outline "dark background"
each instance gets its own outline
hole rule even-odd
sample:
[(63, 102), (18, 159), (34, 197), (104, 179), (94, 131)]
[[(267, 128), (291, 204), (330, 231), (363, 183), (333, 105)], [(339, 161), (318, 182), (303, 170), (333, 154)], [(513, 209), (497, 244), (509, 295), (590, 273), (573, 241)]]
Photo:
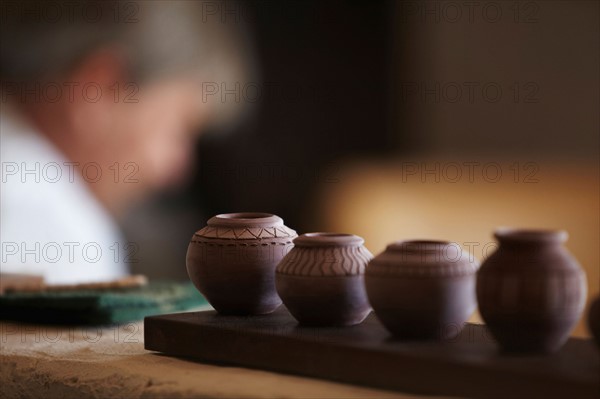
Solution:
[(391, 137), (391, 86), (393, 1), (355, 1), (280, 1), (276, 2), (254, 1), (244, 2), (244, 14), (253, 32), (260, 73), (260, 96), (256, 102), (254, 92), (242, 93), (241, 100), (256, 105), (254, 116), (223, 138), (216, 134), (204, 134), (198, 145), (199, 165), (190, 194), (205, 213), (214, 214), (241, 210), (266, 211), (280, 215), (291, 225), (303, 230), (314, 224), (311, 218), (315, 185), (326, 180), (337, 179), (336, 160), (357, 154), (378, 155), (390, 152), (392, 145), (399, 144)]
[[(165, 194), (134, 210), (122, 223), (130, 241), (140, 244), (133, 269), (154, 276), (186, 279), (185, 255), (189, 238), (215, 213), (257, 211), (274, 213), (299, 232), (341, 229), (364, 236), (373, 252), (381, 249), (388, 241), (406, 236), (435, 236), (452, 239), (489, 241), (491, 229), (503, 223), (566, 228), (572, 233), (575, 252), (590, 274), (590, 291), (597, 290), (597, 245), (590, 244), (599, 235), (598, 204), (600, 73), (600, 10), (598, 1), (481, 1), (470, 19), (463, 2), (358, 0), (288, 1), (244, 1), (244, 17), (258, 72), (254, 81), (240, 83), (262, 88), (257, 102), (254, 92), (242, 90), (241, 103), (251, 110), (241, 122), (225, 131), (204, 131), (197, 145), (198, 162), (188, 185), (179, 191)], [(492, 185), (459, 186), (400, 184), (398, 163), (423, 159), (434, 161), (506, 163), (505, 174), (513, 163), (534, 163), (540, 169), (540, 185)], [(499, 101), (490, 100), (481, 89), (488, 84), (503, 89)], [(476, 84), (474, 101), (467, 100), (466, 84)], [(452, 5), (460, 5), (461, 18), (456, 18)], [(457, 97), (450, 89), (456, 85), (464, 91)], [(322, 195), (323, 186), (335, 192), (331, 195)], [(405, 202), (424, 209), (403, 208)], [(407, 93), (406, 87), (417, 87), (417, 93)], [(438, 95), (427, 94), (439, 84)], [(342, 206), (345, 212), (328, 212)], [(357, 214), (355, 220), (339, 220)], [(387, 208), (375, 209), (383, 202)]]

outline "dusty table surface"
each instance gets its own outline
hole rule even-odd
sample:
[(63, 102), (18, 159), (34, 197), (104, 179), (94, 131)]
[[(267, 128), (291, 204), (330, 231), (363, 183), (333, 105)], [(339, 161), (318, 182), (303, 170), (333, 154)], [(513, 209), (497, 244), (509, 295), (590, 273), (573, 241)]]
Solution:
[(15, 397), (49, 398), (60, 397), (95, 397), (102, 398), (113, 397), (136, 398), (141, 397), (180, 398), (187, 397), (220, 398), (411, 398), (423, 397), (325, 381), (244, 368), (212, 365), (177, 358), (173, 358), (146, 351), (143, 346), (143, 321), (133, 323), (103, 327), (61, 327), (32, 325), (0, 321), (0, 398)]

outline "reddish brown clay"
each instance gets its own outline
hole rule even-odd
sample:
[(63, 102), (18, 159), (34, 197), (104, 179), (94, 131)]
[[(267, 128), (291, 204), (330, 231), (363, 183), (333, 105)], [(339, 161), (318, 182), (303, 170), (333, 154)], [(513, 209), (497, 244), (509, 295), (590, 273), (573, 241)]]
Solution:
[(303, 325), (322, 326), (348, 326), (361, 323), (371, 311), (364, 287), (364, 270), (372, 255), (363, 245), (364, 240), (356, 235), (329, 233), (308, 233), (300, 236), (294, 240), (294, 247), (276, 268), (276, 282), (277, 290), (285, 305), (293, 316)]
[(600, 350), (600, 297), (597, 297), (595, 301), (591, 304), (589, 312), (588, 325), (590, 331), (595, 339), (596, 343)]
[(397, 338), (412, 340), (445, 339), (454, 337), (460, 332), (468, 318), (476, 310), (475, 287), (475, 274), (479, 265), (478, 261), (469, 253), (456, 244), (442, 241), (403, 241), (388, 245), (385, 251), (374, 258), (367, 268), (365, 278), (368, 297), (376, 315), (388, 330)]
[(275, 290), (274, 272), (277, 265), (293, 245), (292, 241), (297, 235), (295, 231), (284, 226), (282, 219), (274, 215), (262, 213), (235, 213), (218, 215), (210, 219), (205, 227), (194, 234), (188, 248), (186, 263), (189, 277), (196, 287), (219, 313), (242, 315), (265, 314), (273, 311), (282, 303)]
[(562, 244), (568, 239), (565, 231), (497, 229), (495, 236), (499, 242), (499, 247), (483, 264), (478, 274), (477, 285), (477, 295), (480, 312), (491, 332), (504, 350), (512, 352), (553, 352), (559, 349), (568, 338), (569, 334), (579, 319), (584, 307), (587, 289), (585, 272)]

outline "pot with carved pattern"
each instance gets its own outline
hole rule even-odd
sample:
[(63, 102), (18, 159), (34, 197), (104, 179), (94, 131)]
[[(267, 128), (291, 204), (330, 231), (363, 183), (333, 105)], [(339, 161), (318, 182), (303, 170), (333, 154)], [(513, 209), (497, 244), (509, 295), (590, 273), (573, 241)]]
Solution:
[(365, 275), (366, 286), (369, 300), (377, 317), (388, 330), (398, 339), (411, 340), (439, 340), (452, 338), (459, 334), (468, 319), (476, 309), (477, 305), (475, 295), (475, 277), (479, 264), (475, 257), (455, 243), (443, 241), (421, 240), (399, 241), (388, 245), (385, 251), (378, 255), (370, 262)]
[(351, 326), (362, 322), (371, 311), (364, 285), (364, 275), (365, 269), (372, 255), (364, 246), (364, 240), (356, 235), (332, 233), (309, 233), (300, 236), (294, 240), (294, 247), (278, 265), (276, 271), (276, 286), (279, 294), (288, 310), (302, 325), (321, 326)]
[(585, 273), (576, 260), (563, 245), (568, 238), (566, 231), (507, 229), (496, 229), (495, 236), (499, 243), (498, 249), (485, 260), (478, 274), (477, 291), (480, 312), (491, 333), (505, 351), (518, 352), (553, 352), (558, 350), (568, 338), (570, 333), (580, 318), (585, 304), (587, 293), (587, 285)]
[(232, 213), (214, 216), (207, 222), (207, 226), (194, 234), (188, 247), (186, 262), (187, 269), (190, 279), (207, 300), (220, 314), (243, 315), (271, 314), (282, 302), (276, 292), (274, 276), (276, 266), (293, 246), (292, 241), (297, 235), (295, 231), (285, 226), (281, 217), (265, 213)]

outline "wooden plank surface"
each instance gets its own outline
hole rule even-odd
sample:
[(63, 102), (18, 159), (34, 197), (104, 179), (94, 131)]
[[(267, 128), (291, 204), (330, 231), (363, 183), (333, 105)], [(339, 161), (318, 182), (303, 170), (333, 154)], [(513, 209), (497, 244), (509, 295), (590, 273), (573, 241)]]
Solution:
[(570, 339), (558, 353), (550, 355), (507, 355), (501, 353), (484, 326), (467, 324), (458, 338), (442, 342), (402, 342), (393, 340), (372, 314), (360, 325), (347, 328), (301, 328), (283, 307), (271, 315), (248, 317), (219, 316), (213, 311), (185, 313), (149, 317), (145, 319), (145, 348), (173, 356), (193, 358), (206, 362), (238, 365), (411, 393), (483, 398), (488, 397), (554, 397), (559, 398), (600, 397), (600, 358), (598, 349), (590, 339)]
[(273, 399), (360, 399), (364, 398), (383, 399), (425, 399), (420, 396), (291, 375), (286, 375), (263, 370), (193, 362), (185, 359), (160, 355), (144, 349), (144, 330), (142, 321), (124, 324), (99, 327), (38, 325), (0, 321), (0, 398), (61, 398), (65, 399), (98, 398), (132, 399), (136, 398)]

